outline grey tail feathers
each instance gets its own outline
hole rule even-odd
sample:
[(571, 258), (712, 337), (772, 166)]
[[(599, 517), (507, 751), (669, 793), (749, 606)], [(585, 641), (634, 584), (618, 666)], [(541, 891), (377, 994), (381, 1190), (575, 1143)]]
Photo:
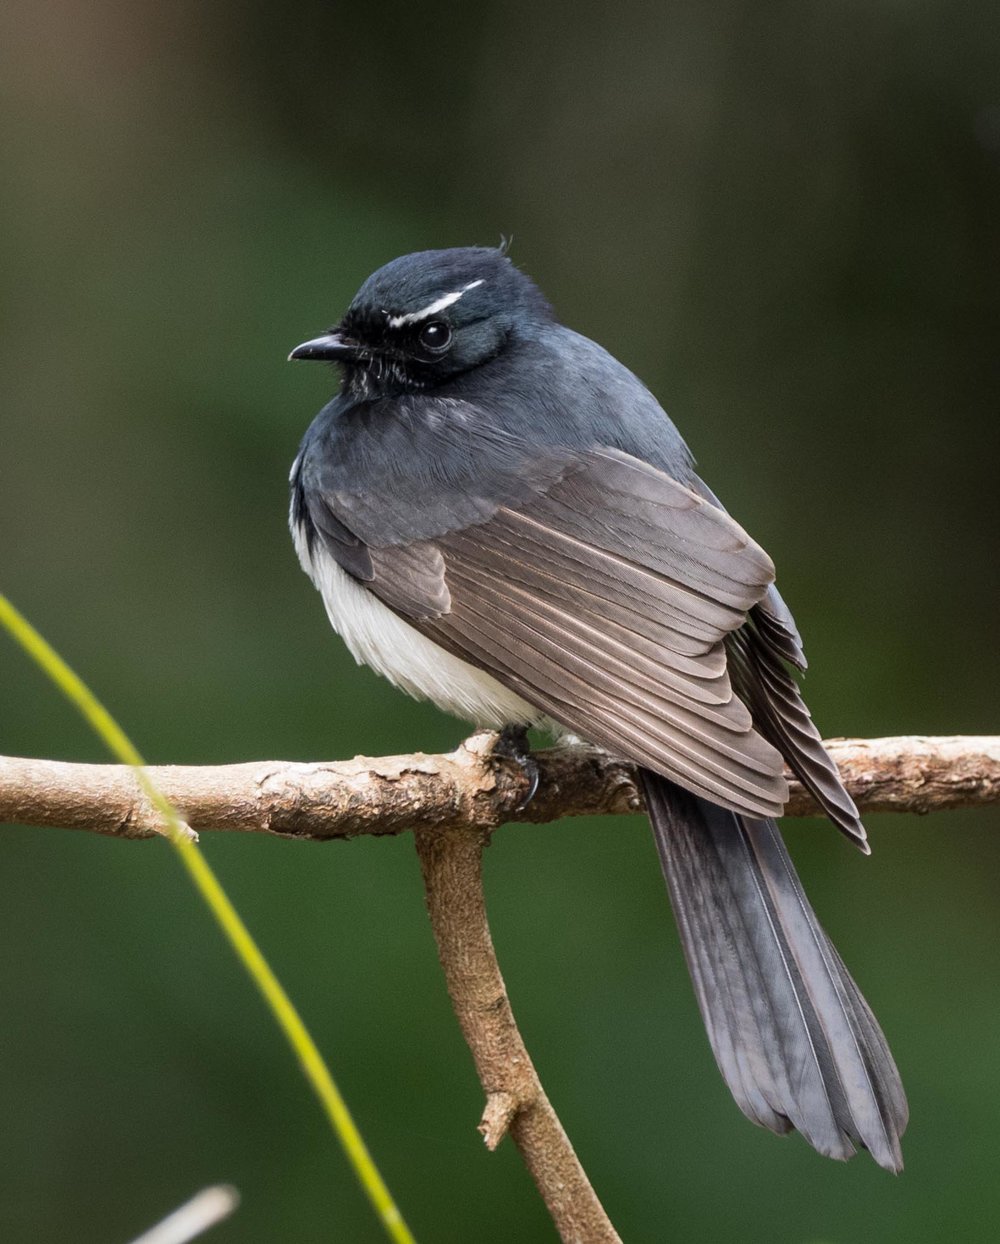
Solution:
[(896, 1066), (874, 1016), (810, 907), (775, 822), (737, 815), (682, 790), (646, 770), (642, 776), (648, 810), (698, 1002), (718, 1065), (741, 1110), (755, 1123), (780, 1133), (796, 1128), (820, 1153), (843, 1160), (861, 1147), (868, 1149), (879, 1165), (895, 1173), (902, 1169), (900, 1138), (907, 1124), (908, 1108)]

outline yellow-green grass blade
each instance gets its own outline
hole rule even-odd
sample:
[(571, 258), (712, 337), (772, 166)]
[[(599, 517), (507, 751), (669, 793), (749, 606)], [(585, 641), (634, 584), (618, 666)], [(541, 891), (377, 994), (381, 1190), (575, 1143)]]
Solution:
[(191, 838), (180, 816), (146, 774), (143, 758), (115, 720), (70, 667), (4, 595), (0, 594), (0, 623), (78, 709), (119, 761), (135, 768), (138, 782), (163, 819), (167, 835), (197, 888), (266, 1003), (297, 1058), (305, 1076), (329, 1120), (358, 1179), (389, 1237), (398, 1244), (414, 1244), (414, 1239), (388, 1189), (311, 1034), (200, 850)]

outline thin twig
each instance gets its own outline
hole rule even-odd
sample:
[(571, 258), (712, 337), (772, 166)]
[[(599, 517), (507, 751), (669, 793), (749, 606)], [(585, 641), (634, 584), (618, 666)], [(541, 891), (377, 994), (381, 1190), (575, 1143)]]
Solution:
[[(478, 735), (451, 754), (422, 754), (313, 763), (265, 761), (215, 766), (155, 766), (147, 772), (192, 829), (271, 833), (283, 836), (322, 839), (466, 826), (489, 830), (509, 821), (543, 823), (570, 816), (639, 812), (642, 806), (630, 766), (587, 747), (562, 747), (535, 753), (541, 776), (538, 792), (525, 809), (517, 809), (524, 792), (524, 779), (517, 767), (475, 742)], [(832, 740), (826, 743), (861, 810), (927, 812), (1000, 803), (1000, 736), (906, 737)], [(128, 767), (0, 757), (0, 823), (60, 826), (128, 838), (150, 837), (159, 830), (159, 820)], [(815, 804), (793, 781), (787, 815), (815, 815)]]

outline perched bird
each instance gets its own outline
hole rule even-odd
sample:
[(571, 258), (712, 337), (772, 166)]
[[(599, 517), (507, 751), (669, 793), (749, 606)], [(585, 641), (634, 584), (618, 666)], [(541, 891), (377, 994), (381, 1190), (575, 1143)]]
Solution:
[(290, 358), (333, 361), (342, 367), (341, 390), (311, 423), (292, 468), (290, 526), (302, 566), (322, 595), (330, 620), (354, 656), (402, 689), (476, 725), (505, 728), (510, 739), (536, 724), (579, 736), (639, 766), (646, 803), (701, 1013), (721, 1072), (741, 1109), (752, 1121), (780, 1133), (796, 1127), (820, 1153), (844, 1160), (864, 1146), (881, 1166), (898, 1172), (908, 1105), (883, 1032), (808, 903), (775, 822), (786, 802), (785, 761), (838, 828), (867, 854), (866, 832), (808, 713), (789, 667), (806, 668), (800, 635), (775, 585), (773, 561), (728, 514), (699, 476), (681, 436), (649, 390), (603, 348), (559, 323), (537, 286), (500, 249), (460, 248), (411, 254), (387, 263), (364, 282), (338, 327), (293, 349)]

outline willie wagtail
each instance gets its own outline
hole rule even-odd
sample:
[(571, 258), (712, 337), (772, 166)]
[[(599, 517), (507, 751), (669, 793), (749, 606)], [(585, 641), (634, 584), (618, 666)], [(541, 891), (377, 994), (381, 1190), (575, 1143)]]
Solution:
[(908, 1107), (893, 1058), (870, 1009), (808, 903), (776, 825), (787, 798), (785, 762), (838, 828), (867, 853), (866, 832), (814, 725), (789, 667), (806, 668), (799, 632), (775, 586), (772, 560), (729, 515), (697, 474), (683, 438), (650, 392), (603, 348), (560, 324), (537, 287), (499, 249), (461, 248), (404, 255), (368, 277), (337, 327), (293, 350), (290, 358), (327, 360), (342, 367), (342, 389), (311, 423), (291, 470), (291, 527), (301, 564), (321, 593), (331, 622), (354, 656), (406, 691), (480, 727), (545, 727), (575, 734), (637, 764), (684, 950), (715, 1058), (739, 1106), (751, 1120), (780, 1133), (796, 1127), (818, 1151), (843, 1160), (864, 1146), (882, 1167), (898, 1171)]

